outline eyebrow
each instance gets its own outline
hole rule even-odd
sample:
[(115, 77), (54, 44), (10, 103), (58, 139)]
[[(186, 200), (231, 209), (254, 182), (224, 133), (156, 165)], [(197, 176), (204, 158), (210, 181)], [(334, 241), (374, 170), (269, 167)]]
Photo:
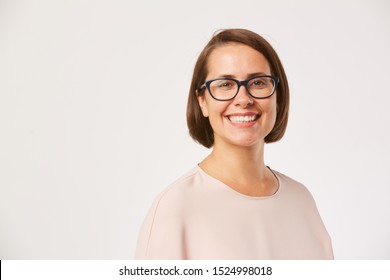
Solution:
[[(268, 76), (271, 74), (266, 74), (262, 72), (257, 72), (253, 73), (247, 74), (247, 78), (245, 79), (251, 78), (257, 76)], [(224, 78), (228, 78), (235, 79), (237, 78), (233, 75), (229, 74), (224, 74), (222, 75), (218, 75), (218, 77)]]

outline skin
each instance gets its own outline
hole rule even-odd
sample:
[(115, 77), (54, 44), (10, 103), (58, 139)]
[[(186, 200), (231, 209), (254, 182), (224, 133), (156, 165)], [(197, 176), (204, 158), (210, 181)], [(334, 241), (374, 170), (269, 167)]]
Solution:
[[(206, 93), (197, 97), (204, 116), (209, 118), (214, 134), (215, 141), (211, 154), (202, 161), (199, 165), (206, 173), (222, 182), (239, 193), (250, 196), (268, 196), (274, 194), (278, 188), (278, 182), (276, 177), (266, 166), (264, 162), (264, 139), (272, 129), (275, 123), (276, 115), (276, 93), (265, 99), (255, 99), (247, 93), (246, 88), (242, 86), (234, 99), (227, 101), (218, 101), (212, 98), (206, 89)], [(239, 80), (244, 80), (260, 73), (271, 76), (271, 70), (268, 62), (262, 54), (250, 47), (242, 44), (230, 43), (216, 48), (210, 55), (208, 61), (208, 72), (206, 80), (223, 77), (227, 75)], [(257, 114), (257, 118), (252, 124), (235, 124), (230, 121), (228, 116), (247, 113)]]

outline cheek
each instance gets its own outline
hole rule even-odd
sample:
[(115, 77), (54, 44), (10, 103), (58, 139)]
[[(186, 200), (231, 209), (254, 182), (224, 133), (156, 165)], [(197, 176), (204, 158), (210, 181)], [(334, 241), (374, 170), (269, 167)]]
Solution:
[(276, 97), (271, 99), (260, 100), (262, 101), (259, 105), (263, 115), (263, 119), (262, 121), (263, 125), (267, 127), (271, 130), (274, 126), (276, 121), (277, 111)]
[(226, 110), (228, 103), (229, 102), (217, 101), (215, 100), (208, 96), (208, 97), (205, 98), (205, 106), (208, 113), (209, 118), (216, 118), (221, 117)]
[(212, 126), (213, 126), (219, 123), (221, 119), (221, 116), (223, 116), (223, 111), (225, 111), (221, 108), (222, 107), (217, 105), (219, 104), (209, 104), (208, 108), (209, 112), (209, 120)]
[(276, 116), (277, 107), (276, 98), (270, 98), (268, 99), (260, 100), (259, 103), (260, 107), (262, 112), (265, 113)]
[(208, 117), (209, 115), (208, 104), (204, 96), (199, 96), (198, 99), (199, 106), (204, 117)]

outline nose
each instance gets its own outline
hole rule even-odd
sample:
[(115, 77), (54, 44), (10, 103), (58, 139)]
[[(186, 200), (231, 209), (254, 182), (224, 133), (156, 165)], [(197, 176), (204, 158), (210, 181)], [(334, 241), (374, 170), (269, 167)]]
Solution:
[(254, 102), (253, 98), (249, 94), (245, 85), (241, 85), (237, 94), (234, 99), (234, 102), (236, 106), (240, 106), (244, 108), (253, 104)]

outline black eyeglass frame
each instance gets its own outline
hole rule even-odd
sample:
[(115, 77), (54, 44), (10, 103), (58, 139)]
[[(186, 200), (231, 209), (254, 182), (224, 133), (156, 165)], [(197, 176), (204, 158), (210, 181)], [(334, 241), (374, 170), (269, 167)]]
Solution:
[[(246, 80), (241, 81), (231, 78), (218, 78), (206, 81), (205, 83), (200, 86), (199, 91), (203, 90), (203, 89), (207, 88), (212, 98), (219, 101), (228, 101), (234, 99), (237, 95), (239, 91), (241, 86), (245, 86), (245, 87), (247, 91), (250, 96), (256, 99), (263, 99), (271, 97), (275, 92), (279, 82), (279, 78), (275, 76), (265, 75), (260, 75), (262, 76), (258, 76), (252, 77)], [(213, 81), (217, 81), (218, 80), (227, 80), (235, 82), (238, 86), (237, 91), (234, 95), (234, 96), (228, 99), (221, 99), (214, 97), (210, 89), (210, 85)], [(274, 86), (273, 90), (268, 96), (262, 97), (257, 97), (252, 95), (249, 90), (247, 86), (249, 81), (250, 81), (257, 78), (271, 78), (274, 82)]]

